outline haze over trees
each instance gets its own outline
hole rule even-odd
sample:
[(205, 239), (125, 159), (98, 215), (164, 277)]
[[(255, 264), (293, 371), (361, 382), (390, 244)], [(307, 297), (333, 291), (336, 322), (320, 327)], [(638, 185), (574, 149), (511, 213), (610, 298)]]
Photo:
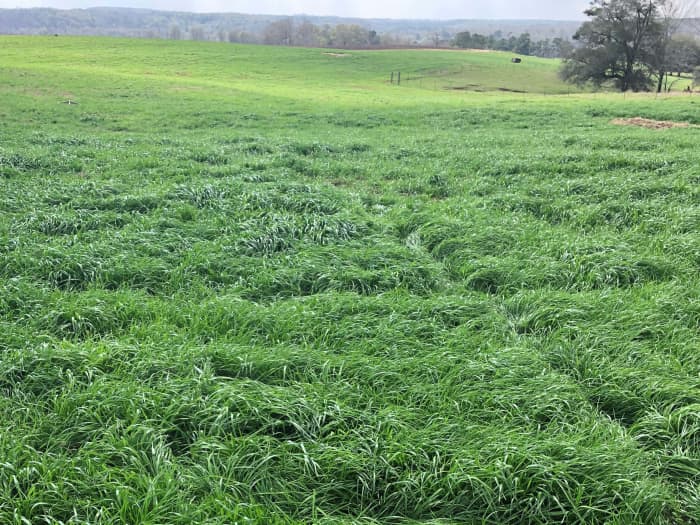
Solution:
[(574, 40), (579, 44), (568, 57), (560, 73), (564, 79), (577, 84), (591, 83), (597, 86), (611, 83), (621, 91), (647, 91), (655, 87), (658, 93), (663, 90), (669, 72), (688, 73), (700, 62), (700, 45), (695, 37), (681, 35), (683, 16), (690, 8), (690, 4), (677, 0), (594, 0), (584, 13), (591, 18), (581, 26), (574, 36)]
[(508, 38), (526, 33), (534, 40), (570, 39), (580, 23), (567, 21), (525, 20), (420, 20), (366, 19), (314, 16), (298, 16), (252, 15), (232, 13), (209, 14), (157, 11), (145, 9), (99, 8), (64, 10), (38, 8), (34, 9), (0, 9), (0, 34), (44, 34), (105, 36), (213, 40), (246, 43), (263, 43), (267, 40), (278, 40), (279, 33), (285, 26), (295, 29), (292, 35), (293, 45), (304, 46), (334, 46), (349, 42), (350, 46), (367, 41), (373, 45), (393, 46), (414, 45), (446, 48), (457, 34), (465, 31), (486, 35), (495, 35), (499, 38)]
[[(263, 32), (262, 43), (270, 45), (277, 45), (313, 47), (361, 48), (379, 46), (383, 40), (376, 31), (363, 27), (357, 24), (340, 24), (333, 26), (326, 24), (318, 26), (306, 20), (296, 24), (294, 19), (290, 17), (269, 24)], [(391, 42), (391, 37), (387, 35), (383, 39)]]

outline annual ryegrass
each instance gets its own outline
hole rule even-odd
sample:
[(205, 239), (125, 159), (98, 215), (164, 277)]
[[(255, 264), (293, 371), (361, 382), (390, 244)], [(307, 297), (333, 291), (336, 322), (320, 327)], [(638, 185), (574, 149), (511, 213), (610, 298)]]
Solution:
[[(492, 53), (392, 51), (356, 52), (341, 61), (315, 50), (109, 39), (0, 38), (0, 444), (0, 523), (124, 524), (129, 523), (543, 523), (675, 524), (700, 522), (700, 293), (698, 128), (655, 130), (610, 126), (614, 118), (638, 117), (700, 123), (696, 98), (568, 92), (555, 78), (557, 62), (528, 58), (515, 76), (508, 56)], [(390, 71), (403, 70), (403, 86), (387, 84)]]

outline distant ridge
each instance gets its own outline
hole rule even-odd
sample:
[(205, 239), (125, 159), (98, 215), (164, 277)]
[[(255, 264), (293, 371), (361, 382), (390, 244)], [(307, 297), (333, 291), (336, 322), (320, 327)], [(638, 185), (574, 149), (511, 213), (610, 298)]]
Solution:
[[(13, 9), (0, 9), (0, 33), (33, 35), (48, 34), (168, 38), (173, 27), (177, 26), (181, 31), (181, 37), (207, 40), (224, 40), (223, 35), (229, 32), (243, 32), (259, 36), (269, 24), (290, 17), (275, 15), (257, 15), (226, 13), (210, 14), (152, 10), (148, 9), (100, 7), (96, 8), (63, 10), (50, 8)], [(570, 38), (580, 25), (581, 21), (513, 20), (432, 20), (364, 19), (324, 16), (295, 15), (291, 18), (298, 22), (307, 21), (317, 25), (357, 24), (382, 34), (389, 34), (417, 41), (427, 40), (437, 33), (445, 40), (462, 30), (488, 35), (499, 32), (504, 36), (528, 33), (535, 39), (554, 38)], [(192, 31), (196, 26), (197, 30), (193, 38)]]

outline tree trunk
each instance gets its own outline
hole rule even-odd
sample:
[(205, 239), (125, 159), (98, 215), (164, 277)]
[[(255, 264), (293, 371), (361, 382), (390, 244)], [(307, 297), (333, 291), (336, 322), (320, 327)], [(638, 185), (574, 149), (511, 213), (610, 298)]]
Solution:
[(665, 72), (661, 71), (658, 74), (657, 91), (655, 92), (660, 93), (661, 93), (663, 88), (663, 83), (665, 76)]
[(632, 71), (630, 67), (626, 67), (623, 73), (621, 80), (620, 91), (625, 92), (631, 88)]

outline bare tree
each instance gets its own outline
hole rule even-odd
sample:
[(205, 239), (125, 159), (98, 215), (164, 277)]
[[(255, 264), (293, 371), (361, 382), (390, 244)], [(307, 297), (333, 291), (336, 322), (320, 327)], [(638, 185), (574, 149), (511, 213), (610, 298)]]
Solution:
[(281, 45), (290, 46), (294, 44), (294, 22), (291, 17), (279, 20), (270, 24), (265, 28), (263, 38), (264, 43), (270, 45)]
[(335, 26), (333, 33), (333, 37), (332, 46), (340, 48), (361, 48), (369, 46), (369, 31), (366, 29), (356, 24), (340, 24)]
[(171, 25), (168, 31), (168, 38), (174, 40), (178, 40), (182, 39), (182, 31), (178, 25), (176, 24), (172, 24), (174, 25)]
[(657, 94), (661, 92), (667, 77), (672, 68), (673, 56), (673, 41), (678, 34), (685, 20), (693, 14), (697, 6), (697, 0), (660, 0), (658, 4), (659, 21), (658, 28), (658, 34), (656, 35), (650, 62), (657, 77), (657, 84), (656, 88)]
[(201, 25), (195, 25), (191, 27), (189, 32), (191, 40), (195, 40), (200, 41), (206, 40), (206, 35), (205, 28)]
[(296, 45), (307, 47), (319, 46), (319, 28), (313, 24), (305, 20), (304, 19), (296, 28), (294, 40)]

